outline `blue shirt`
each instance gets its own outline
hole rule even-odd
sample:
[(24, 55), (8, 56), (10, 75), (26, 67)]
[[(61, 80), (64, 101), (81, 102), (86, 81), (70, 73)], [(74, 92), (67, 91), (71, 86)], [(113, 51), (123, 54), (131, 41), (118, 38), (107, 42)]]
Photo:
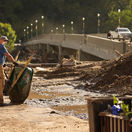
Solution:
[(4, 55), (7, 51), (6, 47), (4, 45), (0, 44), (0, 64), (2, 64), (2, 66), (5, 62), (5, 55)]

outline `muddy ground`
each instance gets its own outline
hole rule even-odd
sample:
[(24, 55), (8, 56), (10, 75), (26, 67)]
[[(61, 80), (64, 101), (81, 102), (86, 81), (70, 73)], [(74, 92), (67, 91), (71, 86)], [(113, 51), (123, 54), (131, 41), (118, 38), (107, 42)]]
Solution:
[[(88, 72), (89, 67), (93, 67), (93, 62), (86, 62), (84, 63), (80, 63), (75, 66), (70, 66), (62, 67), (58, 66), (54, 67), (38, 67), (34, 68), (34, 74), (30, 93), (28, 97), (22, 105), (9, 105), (9, 101), (8, 96), (5, 96), (5, 101), (6, 105), (4, 107), (0, 107), (2, 113), (0, 117), (0, 131), (19, 132), (25, 132), (25, 130), (31, 132), (58, 132), (64, 131), (65, 132), (89, 132), (88, 119), (88, 110), (86, 98), (89, 96), (107, 96), (103, 93), (98, 93), (98, 91), (94, 92), (89, 92), (84, 89), (84, 82), (80, 78), (87, 70)], [(98, 65), (96, 68), (99, 69)]]
[(53, 110), (48, 107), (37, 107), (29, 106), (24, 104), (20, 105), (10, 105), (9, 103), (9, 99), (6, 97), (4, 98), (6, 105), (2, 107), (0, 107), (1, 112), (0, 117), (0, 132), (63, 132), (61, 131), (68, 132), (88, 132), (89, 130), (88, 121), (85, 121), (81, 119), (71, 116), (65, 116), (53, 111)]
[[(132, 54), (131, 52), (112, 60), (108, 61), (92, 62), (80, 62), (76, 61), (73, 65), (62, 65), (62, 63), (54, 67), (38, 67), (34, 68), (34, 75), (33, 79), (30, 93), (23, 105), (16, 106), (14, 105), (8, 105), (5, 107), (0, 108), (3, 114), (0, 117), (0, 131), (10, 131), (9, 129), (11, 126), (11, 131), (23, 131), (27, 130), (32, 132), (32, 131), (36, 132), (40, 131), (55, 132), (63, 131), (70, 132), (78, 131), (79, 132), (88, 132), (88, 111), (87, 100), (86, 102), (87, 97), (100, 97), (109, 96), (109, 97), (114, 95), (118, 96), (131, 95), (132, 93), (132, 61)], [(10, 100), (4, 99), (8, 102)], [(20, 130), (20, 126), (22, 129)]]
[[(86, 98), (90, 96), (93, 97), (108, 96), (104, 93), (99, 93), (98, 91), (94, 92), (86, 91), (83, 86), (84, 84), (84, 82), (78, 80), (78, 76), (68, 76), (68, 72), (67, 75), (67, 77), (54, 77), (49, 75), (48, 76), (48, 80), (46, 76), (48, 75), (46, 75), (41, 73), (39, 77), (38, 74), (34, 74), (33, 82), (32, 83), (32, 90), (28, 98), (25, 102), (25, 104), (27, 104), (31, 106), (45, 107), (49, 107), (58, 111), (59, 111), (59, 113), (66, 115), (70, 115), (78, 117), (78, 118), (87, 120), (88, 118), (88, 111)], [(44, 76), (46, 77), (41, 77)], [(50, 80), (49, 78), (50, 76)]]
[(11, 132), (26, 132), (24, 131), (31, 132), (63, 132), (61, 131), (68, 132), (76, 132), (74, 131), (81, 132), (87, 132), (89, 128), (88, 124), (87, 103), (85, 99), (87, 95), (87, 91), (80, 89), (75, 89), (79, 82), (80, 81), (74, 80), (79, 77), (69, 75), (64, 77), (53, 77), (51, 71), (55, 71), (53, 70), (57, 67), (48, 68), (36, 67), (38, 68), (34, 68), (34, 74), (32, 82), (31, 89), (30, 93), (28, 97), (22, 105), (12, 105), (8, 103), (10, 102), (7, 95), (4, 100), (5, 102), (6, 103), (4, 107), (0, 107), (2, 113), (0, 117), (0, 132), (8, 131)]
[(86, 98), (89, 97), (102, 97), (107, 96), (111, 97), (114, 95), (119, 96), (132, 95), (132, 52), (129, 52), (115, 59), (107, 61), (91, 62), (80, 62), (76, 61), (73, 65), (66, 66), (61, 64), (51, 68), (35, 68), (34, 71), (35, 71), (32, 86), (32, 91), (28, 99), (25, 103), (29, 105), (47, 106), (56, 110), (57, 110), (66, 115), (70, 115), (75, 116), (82, 119), (88, 119)]

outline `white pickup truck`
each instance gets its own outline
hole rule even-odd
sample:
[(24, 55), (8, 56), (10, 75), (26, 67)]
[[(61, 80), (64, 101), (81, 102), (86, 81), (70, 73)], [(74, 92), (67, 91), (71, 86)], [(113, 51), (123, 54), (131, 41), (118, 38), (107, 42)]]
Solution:
[(116, 28), (116, 30), (114, 31), (109, 31), (107, 34), (107, 38), (114, 39), (118, 39), (120, 41), (122, 39), (126, 39), (124, 40), (129, 39), (130, 40), (132, 36), (132, 35), (131, 31), (127, 28)]

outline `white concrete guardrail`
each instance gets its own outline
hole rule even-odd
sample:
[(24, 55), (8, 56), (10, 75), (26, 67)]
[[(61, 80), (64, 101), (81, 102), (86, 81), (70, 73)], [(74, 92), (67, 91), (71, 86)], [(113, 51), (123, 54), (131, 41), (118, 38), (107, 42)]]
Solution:
[(67, 48), (75, 49), (76, 50), (83, 51), (90, 54), (101, 58), (106, 60), (116, 58), (118, 56), (115, 51), (116, 50), (120, 52), (120, 53), (124, 53), (126, 50), (130, 49), (126, 43), (122, 41), (114, 40), (110, 40), (106, 38), (91, 35), (79, 34), (42, 34), (44, 35), (40, 35), (37, 39), (32, 39), (24, 43), (24, 46), (33, 45), (31, 46), (38, 44), (47, 44), (52, 45), (59, 46)]

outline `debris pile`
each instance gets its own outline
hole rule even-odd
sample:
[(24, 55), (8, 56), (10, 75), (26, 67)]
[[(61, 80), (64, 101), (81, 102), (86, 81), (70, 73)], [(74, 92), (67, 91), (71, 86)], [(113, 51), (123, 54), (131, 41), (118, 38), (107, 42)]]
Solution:
[(66, 77), (71, 76), (76, 76), (80, 74), (80, 72), (76, 72), (76, 69), (75, 71), (74, 66), (76, 66), (76, 60), (72, 59), (73, 58), (69, 59), (63, 58), (61, 62), (57, 65), (55, 66), (57, 67), (49, 67), (48, 72), (46, 67), (46, 70), (42, 69), (44, 68), (36, 68), (35, 70), (35, 74), (40, 74), (38, 75), (42, 76), (47, 79), (58, 78)]
[(48, 69), (37, 67), (35, 70), (35, 74), (36, 74), (47, 79), (59, 78), (68, 77), (74, 77), (76, 81), (76, 79), (83, 80), (84, 82), (85, 78), (87, 80), (86, 76), (89, 76), (89, 78), (93, 77), (93, 76), (99, 72), (100, 72), (99, 69), (101, 68), (100, 64), (102, 63), (98, 62), (93, 62), (89, 61), (81, 62), (71, 58), (69, 59), (64, 58), (59, 64), (54, 67), (49, 67)]
[(63, 58), (61, 62), (60, 61), (60, 66), (75, 66), (76, 64), (76, 60), (74, 58), (70, 58), (70, 59)]
[(33, 59), (32, 57), (31, 63), (57, 63), (58, 61), (58, 56), (56, 54), (52, 54), (45, 52), (47, 51), (42, 50), (38, 50), (35, 48), (36, 49), (31, 49), (22, 45), (23, 46), (17, 46), (12, 53), (14, 57), (18, 52), (19, 50), (21, 55), (19, 56), (19, 60), (23, 61), (27, 59), (27, 58), (33, 54), (34, 54)]
[(93, 62), (79, 62), (71, 58), (72, 59), (62, 59), (62, 61), (56, 67), (52, 67), (49, 71), (40, 71), (44, 74), (42, 76), (47, 79), (55, 78), (70, 77), (72, 77), (71, 76), (80, 81), (84, 82), (84, 89), (93, 91), (96, 90), (114, 94), (113, 93), (121, 95), (131, 95), (132, 93), (132, 52), (129, 52), (123, 55), (118, 58), (111, 60), (107, 61)]
[(132, 94), (132, 52), (130, 52), (125, 54), (119, 58), (115, 60), (110, 61), (102, 63), (102, 67), (99, 73), (99, 74), (92, 78), (90, 82), (93, 85), (86, 84), (85, 87), (86, 89), (99, 90), (111, 93), (116, 93), (121, 95)]

